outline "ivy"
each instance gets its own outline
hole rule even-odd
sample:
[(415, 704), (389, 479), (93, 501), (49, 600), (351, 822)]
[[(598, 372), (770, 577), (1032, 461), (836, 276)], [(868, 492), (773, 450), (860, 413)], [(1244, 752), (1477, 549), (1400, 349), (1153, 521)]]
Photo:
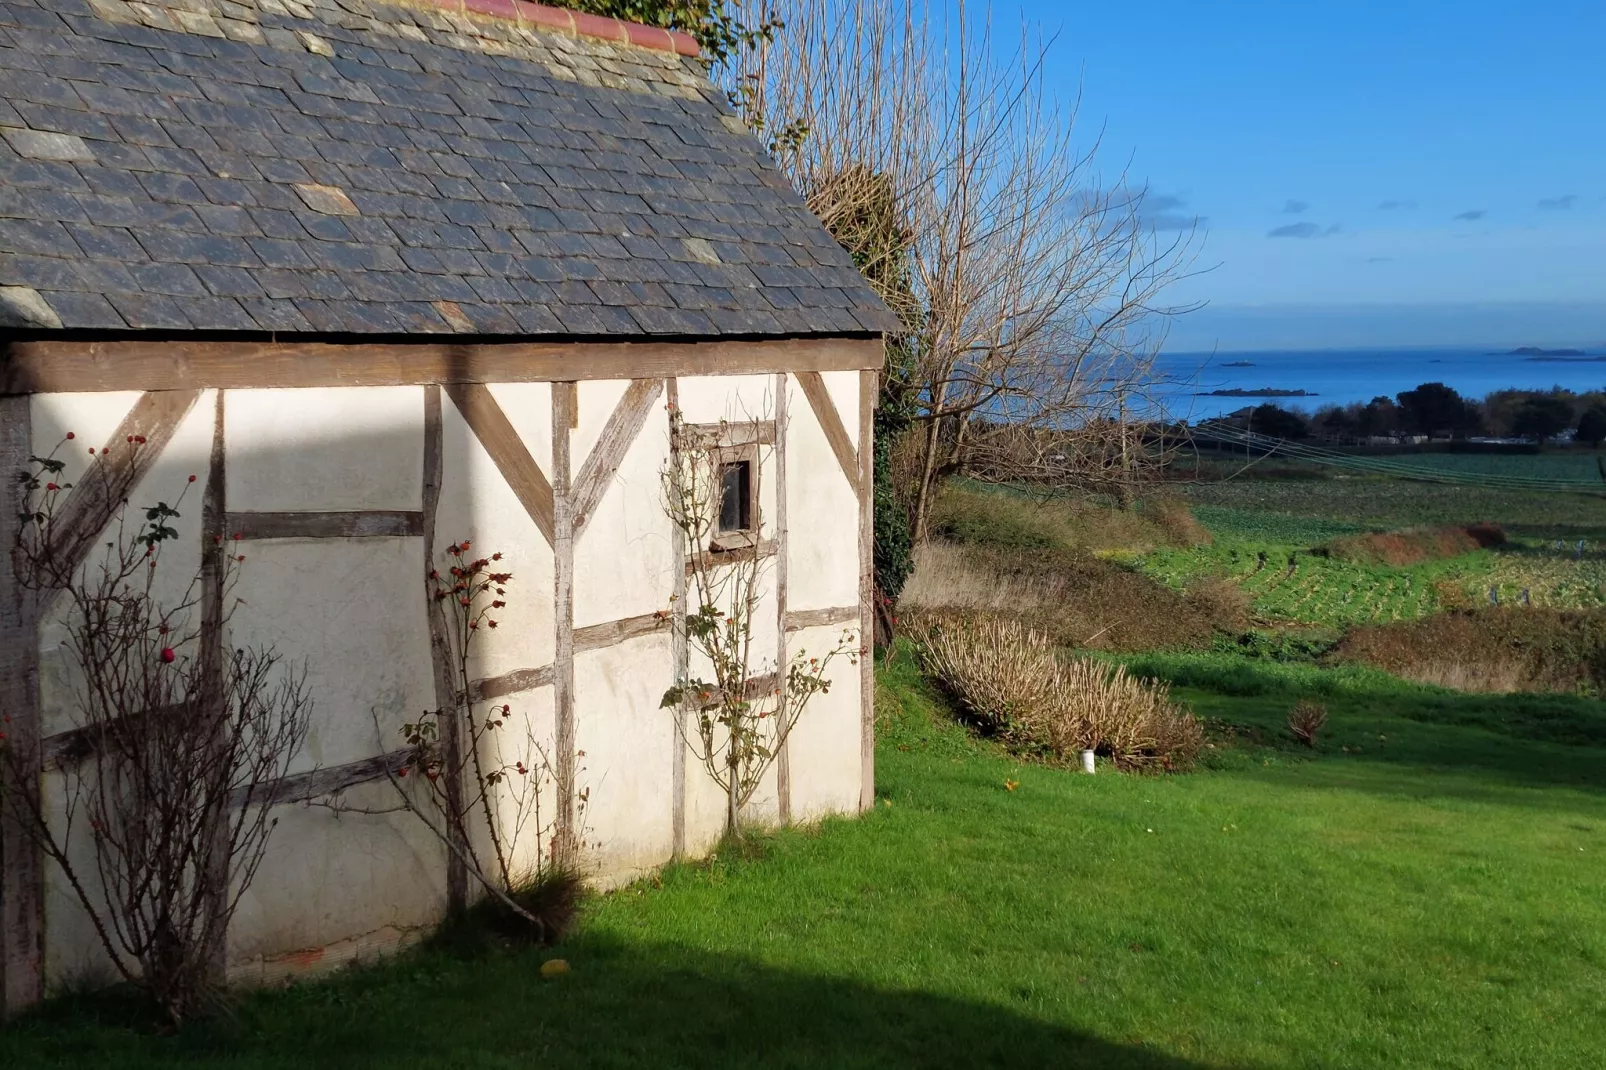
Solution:
[(777, 21), (754, 26), (748, 24), (723, 0), (557, 0), (555, 5), (596, 15), (683, 32), (697, 39), (704, 60), (711, 65), (722, 63), (740, 48), (750, 46), (767, 37), (780, 27)]

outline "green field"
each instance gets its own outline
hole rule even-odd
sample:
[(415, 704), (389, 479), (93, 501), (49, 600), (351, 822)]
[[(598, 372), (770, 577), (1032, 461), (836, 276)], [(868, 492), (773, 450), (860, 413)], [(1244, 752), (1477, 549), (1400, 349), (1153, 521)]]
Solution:
[(1383, 529), (1426, 524), (1464, 524), (1491, 522), (1502, 524), (1509, 533), (1543, 539), (1606, 539), (1606, 495), (1477, 487), (1369, 477), (1342, 477), (1318, 479), (1237, 480), (1185, 486), (1182, 492), (1194, 505)]
[[(1179, 693), (1212, 722), (1216, 745), (1206, 771), (1167, 777), (1079, 774), (1021, 763), (951, 724), (903, 655), (882, 677), (877, 809), (866, 817), (773, 836), (753, 858), (726, 856), (596, 900), (560, 954), (573, 965), (567, 978), (540, 980), (541, 952), (455, 943), (319, 983), (247, 997), (230, 1015), (165, 1038), (117, 999), (71, 997), (0, 1032), (0, 1066), (29, 1067), (748, 1067), (1076, 1066), (1182, 1070), (1228, 1067), (1582, 1068), (1598, 1065), (1606, 990), (1606, 722), (1598, 705), (1568, 698), (1475, 698), (1406, 687), (1379, 675), (1196, 657), (1149, 658), (1146, 667), (1185, 682)], [(1277, 742), (1287, 704), (1301, 694), (1323, 695), (1333, 713), (1328, 735), (1312, 753)]]

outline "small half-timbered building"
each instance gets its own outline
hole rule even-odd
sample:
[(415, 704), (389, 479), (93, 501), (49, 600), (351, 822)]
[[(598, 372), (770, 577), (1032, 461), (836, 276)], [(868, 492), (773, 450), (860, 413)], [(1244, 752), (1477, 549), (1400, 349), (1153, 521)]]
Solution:
[[(110, 471), (130, 480), (134, 506), (199, 477), (167, 554), (181, 575), (220, 536), (240, 538), (239, 598), (228, 642), (269, 644), (306, 669), (316, 712), (265, 860), (229, 931), (230, 976), (263, 978), (401, 942), (439, 920), (447, 904), (446, 854), (409, 816), (340, 813), (303, 804), (316, 792), (383, 793), (384, 731), (439, 704), (423, 577), (459, 539), (503, 552), (518, 579), (497, 631), (477, 649), (476, 695), (509, 696), (588, 793), (585, 866), (608, 883), (708, 849), (723, 829), (725, 801), (690, 758), (661, 699), (686, 657), (662, 622), (688, 566), (662, 504), (672, 404), (690, 425), (758, 427), (774, 446), (730, 521), (753, 535), (744, 552), (772, 557), (758, 628), (767, 659), (870, 625), (872, 409), (890, 315), (708, 80), (683, 35), (506, 0), (0, 0), (0, 540), (14, 544), (23, 489), (13, 475), (73, 433), (76, 446), (141, 441), (141, 450), (67, 450), (63, 479), (85, 488)], [(841, 660), (830, 692), (816, 697), (751, 808), (758, 820), (796, 821), (863, 809), (874, 797), (869, 659)], [(52, 982), (93, 974), (99, 951), (82, 913), (16, 827), (0, 828), (0, 945), (5, 1006), (28, 1005)], [(52, 800), (73, 724), (60, 621), (0, 568), (0, 699), (12, 747), (39, 755), (37, 780), (7, 785)], [(71, 490), (62, 503), (83, 561), (113, 521), (118, 503)]]

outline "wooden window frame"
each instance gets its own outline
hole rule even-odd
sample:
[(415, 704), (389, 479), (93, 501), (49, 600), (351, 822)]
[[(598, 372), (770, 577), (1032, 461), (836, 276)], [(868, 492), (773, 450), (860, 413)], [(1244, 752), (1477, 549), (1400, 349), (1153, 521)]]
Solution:
[(710, 461), (714, 468), (712, 481), (716, 518), (723, 495), (722, 473), (726, 465), (747, 462), (749, 469), (747, 511), (749, 526), (738, 531), (719, 532), (717, 518), (709, 539), (708, 552), (716, 555), (756, 549), (759, 545), (762, 522), (760, 503), (761, 469), (758, 443), (752, 442), (734, 445), (720, 445), (710, 451)]

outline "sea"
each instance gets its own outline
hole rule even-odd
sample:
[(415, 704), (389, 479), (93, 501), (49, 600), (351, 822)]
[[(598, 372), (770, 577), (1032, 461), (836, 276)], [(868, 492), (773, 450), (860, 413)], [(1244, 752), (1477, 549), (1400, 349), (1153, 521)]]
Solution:
[[(1163, 382), (1159, 391), (1171, 415), (1193, 422), (1269, 401), (1282, 407), (1311, 412), (1324, 405), (1367, 401), (1379, 395), (1393, 396), (1427, 382), (1440, 381), (1473, 399), (1504, 388), (1545, 389), (1558, 386), (1577, 391), (1606, 389), (1606, 347), (1587, 347), (1583, 358), (1534, 358), (1502, 352), (1492, 346), (1485, 349), (1437, 347), (1187, 353), (1161, 353), (1155, 368)], [(1207, 396), (1209, 391), (1234, 388), (1249, 390), (1264, 388), (1307, 391), (1307, 396), (1263, 398)]]

